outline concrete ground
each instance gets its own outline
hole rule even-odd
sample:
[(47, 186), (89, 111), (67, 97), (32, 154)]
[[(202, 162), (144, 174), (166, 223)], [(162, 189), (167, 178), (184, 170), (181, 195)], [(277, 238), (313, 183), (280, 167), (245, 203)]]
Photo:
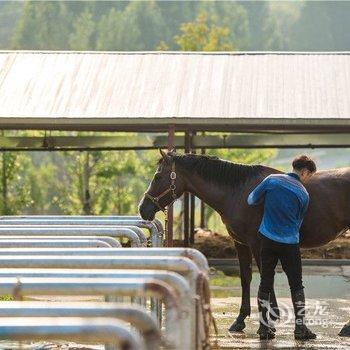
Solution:
[(269, 341), (260, 341), (256, 332), (258, 328), (258, 320), (257, 305), (255, 296), (259, 280), (259, 274), (253, 275), (251, 304), (252, 310), (251, 317), (246, 319), (246, 329), (240, 333), (229, 333), (228, 329), (232, 322), (238, 314), (240, 303), (240, 284), (236, 283), (235, 278), (232, 286), (227, 286), (227, 282), (220, 286), (213, 286), (212, 310), (218, 326), (219, 332), (217, 337), (213, 334), (212, 338), (214, 349), (336, 349), (350, 349), (350, 338), (342, 338), (337, 335), (344, 324), (350, 320), (350, 266), (340, 266), (342, 267), (314, 268), (304, 269), (304, 283), (307, 300), (307, 318), (309, 322), (309, 326), (318, 336), (316, 340), (305, 342), (295, 341), (293, 336), (294, 320), (287, 282), (283, 273), (277, 273), (275, 281), (276, 292), (281, 312), (281, 320), (276, 326), (276, 339)]

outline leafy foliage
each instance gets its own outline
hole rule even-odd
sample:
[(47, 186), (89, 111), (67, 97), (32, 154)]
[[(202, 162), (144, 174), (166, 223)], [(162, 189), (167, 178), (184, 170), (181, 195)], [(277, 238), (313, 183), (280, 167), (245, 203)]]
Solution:
[(208, 19), (205, 13), (202, 11), (194, 22), (183, 23), (181, 26), (181, 35), (175, 36), (174, 39), (180, 50), (185, 51), (232, 51), (234, 48), (229, 36), (230, 32), (228, 27), (223, 27), (208, 23)]
[(2, 152), (0, 166), (0, 187), (1, 193), (0, 208), (0, 212), (5, 215), (14, 215), (19, 213), (24, 208), (29, 205), (31, 201), (30, 192), (30, 186), (27, 175), (27, 170), (30, 163), (30, 159), (24, 155), (12, 152)]
[[(203, 26), (203, 13), (206, 18), (205, 22), (213, 38), (207, 42), (208, 50), (213, 45), (209, 43), (219, 36), (237, 50), (288, 50), (292, 51), (305, 50), (349, 50), (350, 23), (348, 17), (350, 2), (342, 1), (278, 1), (155, 1), (31, 1), (21, 2), (1, 1), (0, 6), (0, 47), (20, 49), (67, 50), (153, 50), (159, 46), (163, 49), (177, 50), (189, 46), (183, 42), (180, 46), (173, 38), (183, 36), (185, 31), (188, 35), (192, 27), (197, 30)], [(215, 28), (221, 33), (215, 34)], [(216, 42), (215, 47), (222, 47)], [(223, 51), (228, 48), (223, 44)], [(202, 42), (199, 47), (204, 47)]]

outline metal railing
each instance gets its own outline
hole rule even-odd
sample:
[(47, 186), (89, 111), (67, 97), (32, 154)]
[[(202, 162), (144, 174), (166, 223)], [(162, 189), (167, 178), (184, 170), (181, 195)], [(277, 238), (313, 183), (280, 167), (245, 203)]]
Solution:
[[(190, 329), (185, 328), (183, 322), (184, 318), (181, 315), (179, 298), (171, 287), (166, 283), (156, 279), (132, 278), (34, 278), (22, 277), (12, 278), (8, 277), (2, 279), (0, 286), (0, 294), (6, 294), (13, 295), (17, 300), (29, 295), (81, 295), (97, 295), (104, 296), (108, 295), (121, 296), (150, 297), (158, 298), (164, 303), (166, 311), (165, 326), (167, 330), (167, 341), (170, 347), (174, 347), (177, 349), (187, 349), (190, 345)], [(177, 325), (176, 329), (172, 326)]]
[(163, 227), (159, 220), (147, 221), (137, 216), (59, 216), (52, 216), (0, 216), (0, 225), (74, 225), (85, 225), (94, 226), (98, 225), (107, 226), (113, 225), (114, 226), (133, 226), (149, 230), (151, 238), (152, 246), (157, 247), (163, 247), (164, 232)]
[[(153, 246), (162, 245), (163, 229), (159, 221), (147, 222), (136, 216), (123, 217), (119, 216), (26, 216), (22, 217), (0, 217), (0, 294), (12, 294), (17, 300), (29, 295), (97, 295), (104, 296), (108, 303), (100, 302), (95, 307), (85, 307), (82, 303), (70, 309), (69, 305), (56, 307), (51, 303), (14, 302), (13, 307), (0, 301), (0, 318), (7, 318), (12, 312), (12, 319), (39, 317), (55, 317), (60, 320), (66, 319), (68, 314), (73, 318), (78, 317), (88, 318), (97, 316), (103, 320), (108, 316), (126, 321), (135, 327), (135, 320), (131, 321), (125, 318), (129, 309), (138, 308), (140, 312), (151, 305), (152, 312), (156, 312), (150, 322), (150, 328), (156, 328), (160, 334), (162, 307), (157, 300), (162, 300), (165, 308), (164, 341), (161, 347), (165, 349), (191, 350), (208, 349), (209, 327), (211, 321), (208, 276), (209, 267), (206, 259), (198, 250), (179, 248), (142, 247), (147, 241), (142, 229), (148, 228)], [(149, 337), (142, 324), (138, 327), (145, 342), (146, 350), (159, 348), (159, 337)], [(123, 304), (124, 312), (112, 314), (111, 310), (121, 306), (111, 302), (113, 297), (124, 297), (123, 302), (140, 302), (140, 307), (133, 304)], [(118, 244), (114, 237), (122, 238), (125, 232), (129, 233), (128, 238), (136, 248), (118, 248), (112, 245)], [(79, 244), (87, 244), (91, 242), (102, 242), (98, 247), (79, 247)], [(73, 247), (64, 247), (71, 242)], [(106, 349), (115, 348), (107, 344)], [(60, 336), (54, 339), (67, 339)]]
[(0, 236), (0, 241), (7, 240), (11, 239), (11, 241), (22, 240), (24, 239), (27, 240), (35, 241), (48, 240), (95, 240), (100, 241), (105, 243), (110, 247), (121, 247), (121, 244), (116, 238), (104, 236), (80, 236), (82, 235), (76, 236), (44, 236), (40, 235), (36, 236), (18, 236), (13, 235), (9, 236)]
[(113, 303), (91, 302), (53, 302), (21, 301), (4, 301), (0, 303), (0, 318), (5, 317), (76, 317), (115, 318), (128, 323), (142, 334), (147, 349), (152, 350), (159, 349), (162, 342), (161, 338), (161, 334), (156, 321), (145, 309), (134, 305), (129, 305)]
[[(12, 269), (0, 268), (0, 278), (11, 277), (21, 278), (25, 277), (48, 278), (103, 278), (141, 278), (144, 280), (150, 280), (155, 279), (166, 283), (171, 286), (180, 301), (179, 309), (180, 308), (182, 321), (184, 328), (192, 330), (190, 331), (196, 333), (196, 322), (194, 316), (190, 314), (191, 304), (196, 304), (196, 295), (191, 292), (189, 285), (185, 278), (177, 273), (162, 270), (158, 271), (150, 270), (99, 270), (65, 269)], [(161, 327), (158, 314), (154, 313), (159, 326)]]
[(141, 337), (135, 332), (120, 322), (112, 318), (101, 318), (47, 317), (22, 317), (18, 318), (14, 317), (5, 317), (0, 319), (0, 339), (10, 341), (44, 340), (45, 341), (52, 340), (56, 342), (58, 338), (62, 341), (73, 341), (87, 344), (96, 343), (105, 343), (108, 339), (108, 344), (115, 345), (120, 349), (135, 350), (142, 350), (146, 348)]
[(197, 250), (188, 248), (130, 248), (126, 249), (120, 248), (89, 248), (75, 249), (65, 248), (67, 249), (59, 248), (21, 248), (1, 249), (0, 247), (0, 255), (9, 255), (13, 254), (26, 255), (79, 255), (102, 256), (150, 256), (177, 257), (181, 258), (182, 257), (187, 258), (194, 262), (201, 271), (207, 273), (209, 272), (209, 267), (205, 256)]
[(191, 291), (195, 293), (197, 302), (192, 305), (190, 312), (191, 318), (191, 322), (195, 322), (194, 328), (197, 330), (192, 335), (192, 344), (198, 344), (193, 348), (198, 349), (200, 344), (207, 342), (209, 337), (209, 325), (210, 319), (209, 310), (210, 296), (208, 280), (206, 276), (198, 267), (194, 262), (187, 258), (183, 257), (153, 256), (92, 256), (84, 255), (80, 256), (70, 255), (17, 255), (0, 255), (0, 266), (7, 268), (66, 268), (95, 269), (119, 269), (166, 270), (176, 272), (184, 276), (188, 281)]
[[(62, 239), (41, 240), (23, 239), (0, 239), (0, 248), (53, 248), (107, 248), (107, 249), (112, 247), (109, 244), (101, 240), (77, 239), (66, 240)], [(121, 245), (119, 242), (119, 248)]]
[(43, 226), (31, 225), (25, 224), (27, 225), (0, 225), (0, 236), (52, 236), (72, 236), (76, 237), (85, 236), (107, 236), (115, 238), (128, 238), (130, 241), (132, 246), (136, 247), (143, 246), (147, 246), (147, 239), (141, 229), (137, 227), (114, 226), (112, 227), (96, 226)]

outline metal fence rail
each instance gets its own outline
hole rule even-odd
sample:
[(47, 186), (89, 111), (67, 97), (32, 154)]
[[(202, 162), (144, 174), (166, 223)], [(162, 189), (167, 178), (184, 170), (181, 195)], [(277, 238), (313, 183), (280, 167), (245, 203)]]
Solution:
[[(196, 294), (192, 291), (191, 291), (188, 283), (185, 278), (178, 274), (173, 272), (160, 270), (161, 271), (145, 270), (98, 270), (66, 269), (12, 269), (0, 268), (0, 278), (9, 277), (14, 277), (18, 278), (27, 277), (54, 278), (137, 278), (141, 278), (144, 280), (151, 280), (155, 279), (167, 283), (173, 290), (176, 295), (181, 301), (179, 307), (183, 317), (184, 327), (191, 330), (191, 332), (196, 332), (196, 324), (195, 315), (190, 313), (191, 305), (196, 304)], [(161, 326), (159, 315), (155, 313), (159, 325)], [(157, 309), (153, 311), (159, 311)]]
[[(85, 239), (86, 240), (79, 239), (71, 240), (65, 239), (67, 240), (61, 239), (42, 240), (20, 239), (0, 239), (0, 248), (61, 248), (107, 248), (107, 249), (112, 247), (109, 244), (103, 241), (97, 240), (93, 240)], [(119, 247), (121, 246), (119, 242)]]
[(107, 226), (113, 225), (114, 226), (133, 226), (149, 230), (153, 247), (163, 247), (163, 240), (164, 232), (163, 227), (159, 220), (149, 221), (144, 220), (136, 216), (125, 217), (121, 216), (0, 216), (0, 224), (3, 225), (85, 225), (94, 226), (98, 225)]
[[(198, 250), (179, 248), (162, 248), (164, 230), (159, 220), (148, 222), (137, 216), (1, 216), (0, 221), (0, 294), (11, 294), (18, 300), (24, 296), (71, 295), (97, 295), (105, 297), (106, 302), (75, 302), (71, 303), (39, 302), (0, 302), (0, 320), (5, 320), (9, 317), (18, 323), (11, 325), (19, 330), (25, 322), (20, 319), (35, 319), (39, 317), (67, 321), (68, 315), (72, 321), (78, 318), (104, 320), (109, 317), (126, 321), (139, 330), (144, 340), (144, 345), (141, 338), (136, 339), (137, 349), (159, 349), (160, 345), (163, 349), (198, 350), (208, 348), (210, 316), (210, 298), (208, 278), (209, 267), (206, 259)], [(162, 309), (160, 299), (164, 304), (165, 315), (164, 340), (160, 343), (160, 333)], [(33, 329), (22, 333), (18, 339), (34, 339), (39, 330)], [(119, 243), (117, 239), (128, 238), (134, 248), (126, 248), (116, 247)], [(146, 248), (148, 242), (143, 229), (149, 230), (153, 248)], [(61, 336), (48, 335), (46, 339), (66, 339), (67, 334), (63, 331)], [(119, 297), (124, 297), (122, 305), (110, 302)], [(106, 343), (106, 350), (115, 349), (116, 340), (113, 345)], [(151, 316), (146, 309), (150, 306), (155, 315)], [(99, 343), (105, 343), (97, 334), (96, 338)], [(132, 349), (132, 343), (125, 343), (128, 348)], [(150, 298), (151, 303), (147, 302), (145, 298)], [(133, 303), (140, 302), (140, 307)], [(42, 328), (44, 332), (50, 329)]]
[(11, 239), (11, 241), (21, 240), (25, 239), (26, 240), (36, 241), (47, 240), (95, 240), (100, 241), (105, 243), (110, 247), (121, 247), (121, 243), (116, 239), (112, 237), (102, 236), (62, 236), (40, 236), (42, 235), (36, 236), (18, 236), (12, 235), (10, 236), (0, 236), (0, 242), (4, 240), (6, 241), (7, 240)]
[(199, 269), (195, 263), (188, 258), (180, 257), (148, 256), (116, 256), (112, 257), (100, 256), (75, 256), (65, 255), (57, 256), (53, 255), (49, 256), (31, 255), (26, 256), (22, 255), (8, 256), (4, 255), (0, 257), (0, 266), (11, 268), (68, 268), (97, 269), (133, 269), (154, 270), (161, 269), (180, 273), (188, 280), (190, 288), (197, 296), (197, 304), (192, 305), (190, 313), (197, 318), (196, 326), (196, 331), (192, 336), (192, 344), (198, 344), (193, 348), (197, 349), (199, 344), (207, 342), (209, 337), (209, 331), (208, 327), (209, 319), (209, 306), (210, 295), (207, 277)]
[(202, 253), (194, 249), (186, 248), (131, 248), (127, 249), (117, 248), (109, 249), (111, 248), (84, 248), (80, 249), (46, 248), (41, 249), (39, 248), (21, 248), (1, 249), (0, 247), (0, 255), (67, 255), (76, 255), (99, 256), (152, 256), (184, 257), (189, 259), (194, 262), (201, 271), (206, 273), (210, 270), (206, 259)]
[(0, 318), (5, 317), (85, 317), (96, 318), (104, 317), (115, 318), (129, 323), (141, 333), (144, 339), (147, 350), (152, 350), (159, 349), (161, 342), (161, 335), (156, 320), (143, 308), (133, 305), (129, 305), (113, 303), (91, 302), (61, 302), (11, 301), (2, 301), (0, 304)]
[(52, 236), (74, 236), (78, 237), (83, 236), (109, 236), (115, 238), (128, 238), (134, 247), (147, 246), (147, 239), (141, 229), (137, 227), (131, 227), (115, 226), (111, 227), (95, 226), (55, 226), (11, 225), (0, 225), (0, 236)]
[[(184, 320), (180, 308), (180, 302), (179, 298), (171, 287), (166, 283), (156, 279), (132, 278), (3, 278), (0, 285), (0, 294), (8, 294), (13, 295), (17, 299), (30, 295), (99, 295), (104, 296), (108, 295), (121, 296), (153, 297), (162, 300), (165, 306), (166, 310), (165, 326), (167, 330), (167, 340), (169, 344), (177, 349), (185, 349), (190, 347), (190, 334), (191, 330), (185, 327)], [(177, 325), (176, 329), (172, 326)]]
[(108, 340), (109, 344), (118, 346), (118, 349), (137, 350), (141, 350), (145, 349), (144, 342), (138, 334), (113, 318), (77, 318), (69, 317), (65, 318), (49, 317), (30, 317), (24, 318), (8, 317), (0, 318), (0, 339), (9, 341), (45, 340), (43, 341), (54, 340), (73, 341), (87, 344), (96, 343), (104, 343)]

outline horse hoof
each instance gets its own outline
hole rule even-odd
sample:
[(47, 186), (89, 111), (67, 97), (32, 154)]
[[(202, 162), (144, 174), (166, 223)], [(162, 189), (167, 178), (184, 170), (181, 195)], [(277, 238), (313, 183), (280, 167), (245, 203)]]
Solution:
[(280, 319), (280, 311), (278, 307), (273, 307), (272, 309), (271, 307), (270, 314), (270, 319), (275, 322), (276, 321)]
[(338, 335), (344, 337), (350, 337), (350, 323), (349, 323), (345, 325), (344, 326), (341, 330)]
[(239, 332), (243, 331), (243, 330), (246, 326), (244, 322), (244, 321), (239, 322), (239, 321), (236, 320), (230, 327), (229, 330), (229, 332)]

